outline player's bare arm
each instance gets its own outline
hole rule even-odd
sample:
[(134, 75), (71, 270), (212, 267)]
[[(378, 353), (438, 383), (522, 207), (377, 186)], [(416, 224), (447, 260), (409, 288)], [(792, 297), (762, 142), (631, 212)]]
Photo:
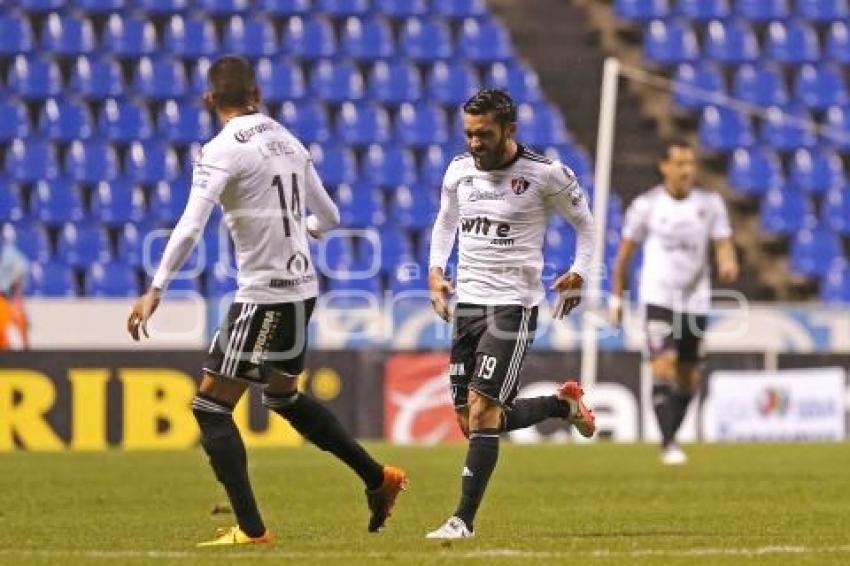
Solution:
[(430, 267), (428, 278), (428, 283), (430, 294), (430, 302), (436, 314), (445, 321), (449, 322), (451, 315), (451, 310), (449, 302), (449, 298), (452, 292), (451, 283), (445, 278), (442, 267)]
[(156, 310), (160, 303), (162, 292), (160, 288), (152, 287), (137, 299), (132, 308), (127, 323), (127, 329), (134, 341), (140, 341), (140, 331), (148, 339), (147, 323)]
[(718, 275), (721, 281), (725, 283), (731, 283), (738, 279), (739, 267), (736, 251), (732, 237), (714, 241), (714, 247), (718, 270)]
[(609, 299), (609, 319), (612, 325), (617, 325), (621, 324), (622, 318), (622, 301), (626, 287), (628, 268), (630, 264), (632, 256), (637, 248), (636, 242), (624, 238), (621, 242), (614, 262), (612, 280), (612, 293)]

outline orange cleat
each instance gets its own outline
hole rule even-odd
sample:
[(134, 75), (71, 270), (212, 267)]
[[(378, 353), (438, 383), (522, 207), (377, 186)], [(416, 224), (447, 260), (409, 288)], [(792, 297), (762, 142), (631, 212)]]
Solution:
[(384, 478), (382, 485), (374, 490), (366, 490), (367, 501), (371, 514), (368, 527), (368, 532), (378, 532), (384, 525), (387, 519), (392, 513), (398, 494), (407, 488), (408, 480), (406, 474), (402, 469), (386, 465), (383, 469)]
[(260, 537), (252, 537), (243, 532), (237, 525), (233, 527), (227, 527), (218, 529), (215, 539), (209, 541), (198, 543), (197, 547), (222, 546), (251, 544), (268, 544), (273, 542), (273, 537), (268, 529)]
[(570, 414), (567, 419), (578, 431), (583, 436), (587, 438), (591, 437), (595, 431), (595, 417), (592, 411), (582, 400), (584, 393), (583, 389), (577, 381), (569, 380), (563, 383), (557, 390), (557, 394), (558, 398), (566, 402), (570, 408)]

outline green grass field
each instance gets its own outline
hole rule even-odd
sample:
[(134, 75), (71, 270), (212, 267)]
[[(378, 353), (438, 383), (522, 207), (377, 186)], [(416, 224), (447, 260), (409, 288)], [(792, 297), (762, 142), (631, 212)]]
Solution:
[(412, 479), (385, 531), (375, 536), (366, 532), (367, 513), (360, 483), (343, 466), (312, 447), (251, 451), (249, 459), (256, 492), (266, 519), (278, 538), (275, 546), (221, 549), (195, 549), (194, 542), (211, 537), (215, 527), (232, 523), (232, 516), (210, 513), (213, 507), (226, 501), (200, 451), (152, 453), (44, 454), (22, 453), (0, 455), (0, 565), (155, 564), (191, 565), (270, 564), (534, 564), (725, 565), (850, 565), (850, 448), (846, 445), (705, 445), (689, 447), (691, 462), (683, 468), (662, 468), (655, 447), (602, 444), (590, 446), (519, 446), (503, 443), (500, 461), (478, 519), (476, 539), (446, 543), (424, 540), (423, 533), (439, 525), (455, 507), (464, 447), (404, 448), (370, 445), (381, 458), (406, 467)]

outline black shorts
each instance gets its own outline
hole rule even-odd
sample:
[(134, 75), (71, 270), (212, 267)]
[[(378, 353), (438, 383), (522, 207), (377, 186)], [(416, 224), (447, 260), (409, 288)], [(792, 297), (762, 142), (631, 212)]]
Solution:
[(205, 371), (215, 375), (239, 379), (257, 383), (264, 383), (266, 378), (264, 369), (269, 368), (294, 376), (302, 373), (307, 345), (307, 328), (316, 300), (311, 298), (304, 301), (269, 304), (241, 303), (236, 302), (231, 305), (227, 316), (213, 338), (204, 367)]
[(527, 308), (517, 305), (478, 305), (461, 303), (456, 306), (454, 321), (453, 340), (450, 357), (450, 379), (453, 402), (456, 408), (467, 405), (469, 388), (507, 407), (512, 405), (519, 388), (519, 375), (527, 349), (533, 341), (538, 313), (537, 307)]
[(649, 357), (653, 358), (661, 354), (672, 351), (676, 353), (679, 361), (690, 362), (700, 362), (704, 357), (703, 339), (707, 325), (707, 315), (688, 313), (679, 313), (667, 308), (656, 305), (648, 304), (646, 308), (646, 324), (645, 328)]

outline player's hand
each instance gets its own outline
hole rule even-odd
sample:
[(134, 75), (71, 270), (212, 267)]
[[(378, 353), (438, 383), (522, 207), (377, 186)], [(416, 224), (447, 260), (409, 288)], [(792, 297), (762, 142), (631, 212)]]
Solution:
[(147, 330), (147, 322), (156, 310), (160, 302), (162, 292), (160, 289), (152, 288), (137, 299), (131, 310), (127, 323), (127, 329), (134, 341), (140, 341), (140, 328), (145, 337), (149, 337)]
[(737, 280), (739, 272), (739, 267), (736, 261), (729, 261), (721, 263), (718, 267), (718, 275), (720, 280), (725, 283), (732, 283)]
[(437, 315), (445, 321), (449, 322), (451, 315), (451, 309), (449, 303), (449, 296), (452, 292), (452, 288), (450, 282), (445, 279), (441, 270), (429, 271), (428, 284), (430, 292), (430, 299), (432, 307)]
[(571, 312), (581, 301), (581, 293), (584, 282), (583, 278), (579, 274), (572, 272), (568, 272), (558, 277), (552, 285), (551, 288), (559, 293), (557, 302), (552, 316), (557, 319), (563, 318)]
[(622, 300), (619, 296), (613, 295), (609, 297), (608, 304), (608, 319), (610, 324), (615, 327), (618, 327), (622, 325), (623, 309)]

